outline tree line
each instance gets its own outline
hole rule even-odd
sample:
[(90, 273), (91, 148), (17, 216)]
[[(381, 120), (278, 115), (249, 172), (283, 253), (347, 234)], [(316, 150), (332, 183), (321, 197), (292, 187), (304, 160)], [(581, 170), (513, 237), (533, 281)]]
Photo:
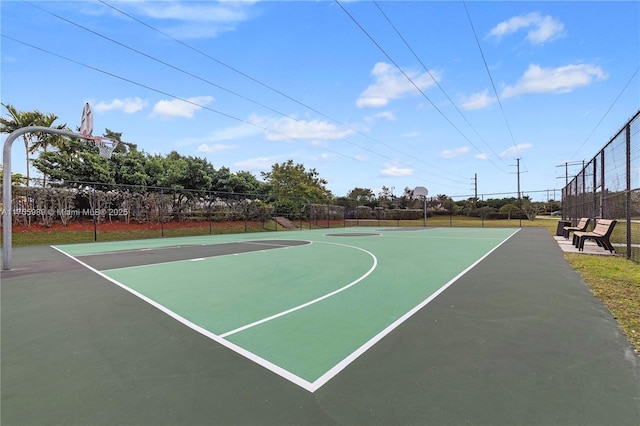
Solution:
[[(121, 133), (106, 128), (103, 136), (119, 142), (110, 159), (101, 158), (97, 147), (84, 140), (37, 132), (23, 134), (23, 139), (26, 156), (27, 176), (15, 175), (11, 177), (15, 184), (28, 186), (32, 180), (28, 173), (31, 165), (43, 175), (42, 187), (78, 187), (90, 185), (97, 189), (112, 188), (117, 185), (126, 186), (129, 191), (147, 192), (157, 188), (194, 191), (210, 191), (257, 196), (268, 203), (274, 203), (282, 211), (299, 209), (300, 202), (332, 204), (345, 207), (367, 206), (373, 209), (422, 209), (425, 203), (431, 212), (444, 212), (469, 215), (498, 212), (516, 215), (522, 212), (559, 209), (559, 204), (552, 201), (543, 206), (539, 203), (534, 203), (525, 196), (521, 201), (511, 198), (480, 200), (472, 198), (455, 201), (443, 193), (425, 200), (415, 196), (410, 188), (406, 187), (401, 195), (396, 196), (391, 188), (384, 187), (376, 194), (372, 189), (355, 187), (344, 196), (335, 196), (327, 187), (328, 182), (314, 169), (307, 170), (303, 164), (296, 164), (291, 160), (274, 164), (269, 172), (261, 172), (261, 180), (248, 171), (233, 172), (225, 166), (216, 169), (207, 159), (183, 155), (175, 151), (165, 154), (151, 154), (138, 149), (136, 144), (123, 141)], [(7, 115), (0, 118), (0, 133), (10, 133), (26, 126), (42, 126), (71, 131), (66, 124), (54, 124), (58, 119), (57, 115), (38, 111), (19, 111), (10, 104), (1, 104), (7, 111)]]

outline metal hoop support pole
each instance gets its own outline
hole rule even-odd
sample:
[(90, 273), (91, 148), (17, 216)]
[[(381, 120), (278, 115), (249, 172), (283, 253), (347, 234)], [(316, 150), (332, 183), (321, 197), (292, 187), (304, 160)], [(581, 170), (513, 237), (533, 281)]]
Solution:
[(3, 195), (2, 216), (3, 236), (2, 259), (2, 270), (11, 270), (12, 264), (12, 211), (11, 148), (15, 139), (26, 133), (38, 132), (50, 134), (54, 134), (66, 136), (74, 138), (84, 138), (83, 135), (43, 126), (28, 126), (16, 130), (9, 134), (3, 145), (3, 179), (2, 183)]

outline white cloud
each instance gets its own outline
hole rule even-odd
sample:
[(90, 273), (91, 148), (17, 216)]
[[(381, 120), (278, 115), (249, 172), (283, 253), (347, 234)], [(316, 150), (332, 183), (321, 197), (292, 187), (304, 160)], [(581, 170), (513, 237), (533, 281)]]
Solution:
[(485, 153), (481, 153), (476, 155), (475, 158), (481, 160), (487, 160), (489, 159), (489, 155)]
[(529, 143), (524, 143), (522, 144), (518, 144), (509, 148), (501, 153), (500, 152), (500, 157), (505, 158), (511, 158), (520, 156), (522, 153), (524, 151), (531, 148), (533, 145)]
[(257, 158), (249, 159), (241, 161), (234, 163), (234, 165), (238, 170), (255, 171), (261, 171), (270, 170), (273, 164), (277, 163), (279, 161), (279, 157), (259, 157)]
[(236, 149), (239, 147), (236, 145), (232, 145), (216, 144), (210, 145), (206, 144), (202, 144), (197, 148), (197, 152), (213, 153), (226, 150), (231, 150)]
[(390, 121), (395, 121), (396, 119), (395, 115), (390, 111), (384, 111), (376, 114), (365, 117), (364, 119), (368, 124), (372, 124), (379, 119), (384, 119)]
[(496, 102), (496, 98), (488, 95), (488, 90), (478, 93), (472, 95), (462, 103), (462, 107), (466, 110), (471, 110), (483, 108), (488, 106)]
[(514, 86), (508, 86), (504, 88), (501, 97), (506, 98), (528, 93), (566, 93), (570, 92), (576, 88), (589, 85), (595, 80), (602, 80), (609, 77), (601, 68), (588, 64), (583, 64), (569, 65), (556, 68), (543, 68), (532, 63), (527, 70)]
[(336, 140), (345, 138), (354, 133), (352, 129), (341, 129), (336, 126), (325, 121), (315, 120), (311, 121), (299, 120), (284, 117), (272, 123), (266, 135), (267, 140), (275, 141), (308, 140)]
[(469, 152), (471, 148), (465, 147), (460, 147), (462, 148), (457, 148), (453, 150), (446, 150), (442, 151), (441, 156), (443, 158), (456, 158), (465, 154)]
[(168, 117), (184, 117), (189, 118), (193, 117), (194, 113), (206, 105), (214, 100), (214, 98), (210, 96), (201, 96), (197, 97), (193, 97), (183, 100), (179, 99), (165, 100), (158, 101), (154, 106), (152, 113), (152, 116)]
[(137, 97), (133, 98), (115, 99), (109, 102), (102, 101), (96, 104), (93, 108), (96, 112), (105, 112), (115, 110), (119, 110), (129, 114), (137, 112), (144, 108), (146, 106), (147, 102)]
[(397, 177), (411, 176), (414, 172), (414, 170), (410, 168), (403, 168), (392, 165), (386, 165), (384, 169), (380, 172), (382, 176)]
[[(375, 78), (375, 82), (365, 89), (361, 94), (356, 103), (358, 107), (382, 107), (387, 105), (391, 100), (398, 99), (411, 95), (415, 96), (420, 94), (414, 85), (393, 65), (382, 62), (376, 64), (370, 74)], [(405, 72), (422, 92), (436, 83), (434, 81), (429, 73), (421, 73), (414, 71)], [(435, 79), (439, 79), (437, 73), (431, 72)]]
[(136, 7), (139, 13), (156, 20), (168, 23), (163, 31), (174, 37), (181, 39), (207, 38), (216, 36), (221, 33), (234, 30), (238, 24), (251, 19), (256, 13), (253, 8), (255, 1), (242, 0), (244, 1), (208, 1), (194, 2), (172, 1), (148, 1), (128, 2), (132, 7)]
[(204, 142), (216, 142), (234, 140), (240, 139), (260, 134), (263, 130), (255, 126), (244, 123), (237, 126), (228, 127), (213, 132), (201, 141)]
[(516, 16), (500, 23), (490, 30), (488, 36), (494, 37), (499, 40), (506, 35), (514, 33), (522, 29), (529, 29), (526, 39), (533, 44), (538, 44), (558, 38), (564, 34), (564, 24), (550, 16), (541, 16), (537, 11), (523, 16)]
[(560, 22), (549, 16), (545, 16), (538, 22), (534, 29), (528, 32), (527, 39), (533, 44), (540, 44), (557, 38), (564, 34), (564, 25)]

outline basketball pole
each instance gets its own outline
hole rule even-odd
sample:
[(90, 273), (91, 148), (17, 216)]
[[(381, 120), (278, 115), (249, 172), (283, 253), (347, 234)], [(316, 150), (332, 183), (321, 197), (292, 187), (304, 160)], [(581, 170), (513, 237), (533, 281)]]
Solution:
[(3, 236), (2, 259), (2, 270), (11, 270), (12, 263), (12, 193), (11, 150), (14, 140), (26, 133), (36, 132), (61, 135), (73, 138), (85, 138), (83, 135), (43, 126), (28, 126), (16, 130), (9, 134), (3, 145), (3, 176), (2, 183), (3, 195), (2, 216)]

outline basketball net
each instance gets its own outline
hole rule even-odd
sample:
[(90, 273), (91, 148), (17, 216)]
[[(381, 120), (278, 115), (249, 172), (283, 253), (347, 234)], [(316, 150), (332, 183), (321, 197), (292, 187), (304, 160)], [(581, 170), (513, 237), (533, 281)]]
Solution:
[(117, 140), (110, 139), (105, 137), (100, 137), (90, 136), (83, 132), (83, 138), (92, 142), (98, 148), (100, 157), (105, 158), (111, 158), (113, 152), (119, 143)]
[(83, 111), (80, 130), (83, 138), (94, 143), (94, 145), (98, 148), (100, 157), (105, 158), (111, 158), (113, 152), (119, 143), (118, 141), (104, 137), (97, 137), (91, 136), (93, 129), (93, 115), (89, 103), (85, 103)]

